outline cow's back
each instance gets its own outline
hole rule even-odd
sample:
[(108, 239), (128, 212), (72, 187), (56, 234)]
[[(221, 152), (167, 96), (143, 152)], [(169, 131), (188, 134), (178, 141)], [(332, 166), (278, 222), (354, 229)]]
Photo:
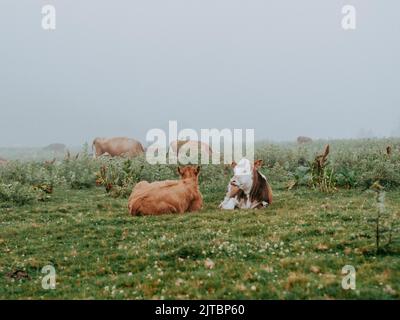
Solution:
[(118, 137), (112, 138), (107, 139), (103, 142), (102, 147), (103, 152), (107, 152), (112, 156), (120, 156), (124, 155), (131, 156), (136, 156), (143, 153), (144, 149), (140, 142), (136, 140), (130, 138), (122, 137)]
[(174, 140), (170, 145), (172, 151), (177, 154), (180, 152), (181, 147), (185, 151), (182, 153), (186, 153), (189, 149), (194, 150), (198, 150), (196, 151), (200, 154), (210, 155), (212, 154), (212, 150), (210, 146), (206, 143), (201, 141), (185, 140)]
[(313, 141), (312, 138), (304, 136), (300, 136), (297, 138), (297, 142), (298, 144), (302, 144), (311, 143)]
[(182, 213), (187, 211), (193, 198), (193, 190), (191, 190), (186, 186), (184, 181), (178, 180), (166, 180), (168, 181), (152, 182), (154, 183), (141, 182), (134, 188), (130, 197), (128, 207), (131, 215), (156, 215), (168, 213)]

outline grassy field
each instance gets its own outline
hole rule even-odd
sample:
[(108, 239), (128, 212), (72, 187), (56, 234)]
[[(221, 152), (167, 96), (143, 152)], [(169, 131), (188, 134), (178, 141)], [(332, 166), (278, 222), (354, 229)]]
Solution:
[[(215, 209), (224, 192), (205, 194), (206, 207), (199, 213), (156, 217), (132, 217), (128, 215), (126, 199), (112, 199), (99, 188), (84, 190), (57, 189), (51, 201), (5, 209), (1, 216), (0, 251), (0, 298), (5, 299), (173, 299), (224, 299), (228, 298), (239, 299), (400, 299), (400, 253), (397, 247), (375, 256), (374, 245), (374, 224), (367, 221), (376, 213), (375, 201), (371, 192), (341, 191), (328, 195), (304, 189), (292, 191), (276, 191), (274, 205), (265, 210), (224, 212)], [(45, 290), (41, 288), (42, 267), (51, 264), (57, 269), (57, 285), (55, 290)], [(341, 268), (349, 264), (356, 268), (356, 290), (342, 290)], [(388, 210), (399, 210), (400, 191), (387, 193), (386, 206)]]
[[(200, 187), (205, 202), (202, 211), (192, 214), (149, 217), (130, 217), (127, 211), (127, 198), (134, 185), (141, 180), (152, 181), (177, 178), (175, 165), (149, 165), (143, 157), (132, 160), (118, 159), (92, 159), (85, 146), (78, 156), (60, 156), (52, 162), (53, 156), (38, 150), (0, 149), (1, 156), (12, 161), (0, 166), (0, 299), (289, 299), (400, 299), (400, 238), (398, 224), (400, 220), (400, 139), (373, 140), (346, 140), (330, 141), (330, 156), (321, 170), (316, 170), (314, 159), (323, 149), (327, 141), (318, 141), (306, 145), (261, 143), (257, 145), (256, 157), (265, 161), (262, 171), (268, 178), (274, 190), (274, 203), (269, 208), (257, 211), (224, 212), (217, 209), (232, 173), (229, 166), (203, 166), (200, 173)], [(376, 221), (378, 210), (377, 194), (370, 188), (377, 181), (384, 189), (386, 198), (381, 200), (385, 207), (380, 219), (381, 231), (394, 224), (390, 245), (385, 245), (389, 239), (388, 232), (381, 234), (380, 251), (376, 251)], [(342, 290), (342, 267), (352, 265), (356, 270), (356, 290)], [(48, 265), (56, 267), (56, 290), (42, 289), (42, 268)]]

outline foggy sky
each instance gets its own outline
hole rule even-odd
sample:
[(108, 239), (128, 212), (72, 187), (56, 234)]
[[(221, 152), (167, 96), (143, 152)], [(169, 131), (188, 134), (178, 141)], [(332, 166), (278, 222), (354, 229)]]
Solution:
[[(38, 146), (56, 142), (79, 145), (98, 136), (131, 136), (144, 142), (147, 130), (154, 128), (168, 128), (168, 120), (177, 120), (180, 128), (244, 128), (255, 129), (256, 139), (291, 140), (302, 134), (316, 138), (337, 138), (356, 137), (363, 130), (378, 136), (389, 136), (400, 123), (400, 18), (400, 2), (396, 0), (377, 1), (373, 0), (289, 0), (106, 0), (0, 0), (0, 146)], [(52, 3), (57, 9), (57, 30), (45, 32), (41, 27), (41, 6)], [(341, 9), (347, 3), (357, 8), (357, 30), (345, 32), (341, 27)]]

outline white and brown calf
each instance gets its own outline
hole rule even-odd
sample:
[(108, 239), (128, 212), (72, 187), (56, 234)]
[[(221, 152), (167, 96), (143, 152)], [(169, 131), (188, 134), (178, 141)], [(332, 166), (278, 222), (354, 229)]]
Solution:
[(234, 174), (228, 186), (228, 191), (223, 202), (221, 203), (219, 207), (226, 210), (243, 209), (255, 209), (264, 208), (272, 204), (273, 197), (272, 193), (272, 189), (264, 175), (259, 172), (259, 169), (262, 165), (262, 160), (256, 160), (253, 165), (248, 159), (242, 159), (237, 164), (233, 161), (232, 166)]

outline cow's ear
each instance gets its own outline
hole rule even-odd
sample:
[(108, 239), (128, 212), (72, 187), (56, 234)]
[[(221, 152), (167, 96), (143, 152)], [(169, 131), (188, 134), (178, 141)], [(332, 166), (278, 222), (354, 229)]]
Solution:
[(254, 167), (256, 170), (262, 167), (263, 163), (263, 160), (256, 160), (254, 163)]
[(237, 165), (237, 164), (234, 160), (231, 164), (231, 167), (232, 169), (236, 167)]
[(180, 166), (178, 166), (177, 171), (179, 175), (182, 175), (182, 171)]
[(202, 167), (198, 166), (195, 168), (195, 172), (197, 176), (198, 175), (200, 171), (200, 168)]

